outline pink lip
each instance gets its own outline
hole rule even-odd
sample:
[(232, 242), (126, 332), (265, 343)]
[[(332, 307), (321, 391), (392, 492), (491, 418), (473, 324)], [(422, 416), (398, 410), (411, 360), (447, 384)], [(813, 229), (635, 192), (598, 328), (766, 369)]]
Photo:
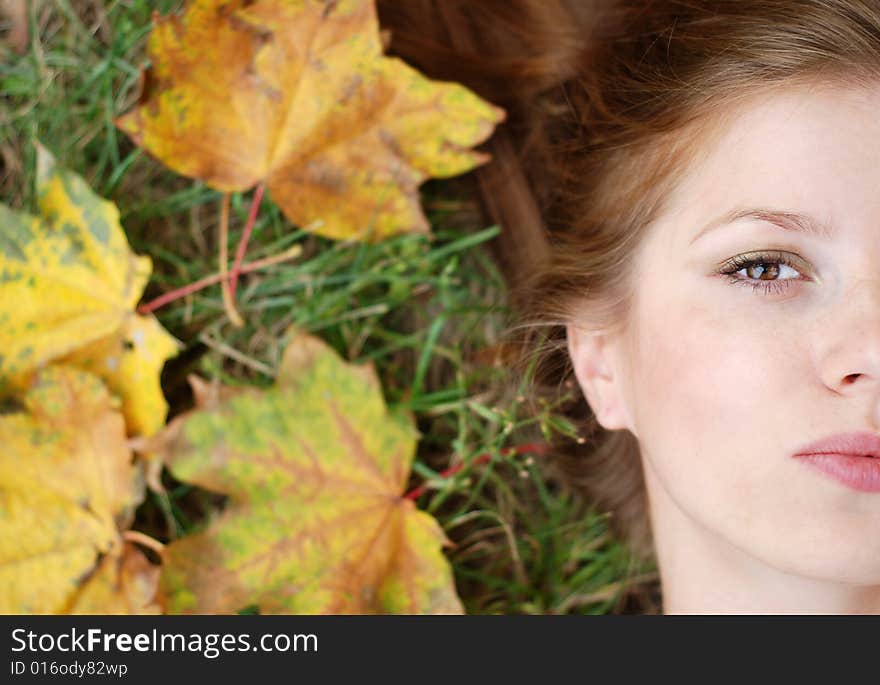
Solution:
[(866, 432), (853, 432), (832, 435), (798, 449), (793, 456), (815, 467), (825, 475), (854, 490), (865, 492), (880, 492), (880, 436)]

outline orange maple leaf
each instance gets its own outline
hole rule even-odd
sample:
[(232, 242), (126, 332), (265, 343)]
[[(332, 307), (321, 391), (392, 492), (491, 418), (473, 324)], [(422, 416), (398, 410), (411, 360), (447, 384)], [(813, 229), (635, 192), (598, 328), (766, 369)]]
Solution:
[(466, 172), (490, 158), (469, 148), (484, 141), (506, 114), (458, 84), (431, 81), (399, 59), (384, 57), (374, 0), (193, 0), (183, 14), (154, 18), (155, 26), (147, 48), (153, 65), (146, 73), (139, 105), (116, 122), (139, 145), (177, 172), (198, 179), (223, 192), (243, 191), (263, 182), (290, 222), (328, 237), (373, 241), (404, 232), (429, 232), (429, 226), (420, 206), (417, 188), (427, 177), (448, 177)]

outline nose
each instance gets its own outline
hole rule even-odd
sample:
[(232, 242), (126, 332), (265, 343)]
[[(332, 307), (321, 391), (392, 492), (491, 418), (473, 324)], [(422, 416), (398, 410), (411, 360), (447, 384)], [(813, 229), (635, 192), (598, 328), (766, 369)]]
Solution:
[(840, 394), (869, 392), (876, 393), (880, 402), (880, 277), (862, 278), (849, 288), (836, 304), (837, 315), (831, 317), (826, 321), (817, 321), (819, 339), (825, 339), (829, 344), (823, 356), (822, 369), (823, 382), (831, 389)]

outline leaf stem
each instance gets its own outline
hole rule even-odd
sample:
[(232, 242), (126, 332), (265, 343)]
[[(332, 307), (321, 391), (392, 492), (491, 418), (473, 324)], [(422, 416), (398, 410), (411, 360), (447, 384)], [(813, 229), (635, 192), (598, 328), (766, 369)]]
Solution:
[(162, 543), (147, 535), (138, 531), (128, 530), (122, 533), (123, 540), (141, 545), (161, 555), (165, 547)]
[[(550, 446), (548, 443), (528, 443), (502, 449), (499, 453), (505, 457), (517, 454), (530, 453), (536, 454), (542, 456), (548, 453)], [(424, 483), (404, 495), (404, 499), (415, 500), (427, 491), (428, 484)], [(466, 466), (465, 462), (461, 462), (441, 472), (438, 476), (441, 478), (446, 478), (456, 474)], [(473, 466), (488, 463), (492, 458), (492, 453), (485, 453), (476, 457), (470, 464)]]
[[(148, 314), (169, 303), (222, 281), (231, 277), (231, 272), (224, 273), (217, 273), (203, 278), (180, 288), (168, 292), (137, 308), (138, 314)], [(271, 257), (265, 258), (243, 265), (240, 270), (241, 273), (248, 273), (275, 265), (299, 256), (302, 251), (301, 245), (295, 245), (279, 254)]]
[(248, 243), (254, 227), (259, 209), (265, 190), (265, 183), (260, 183), (256, 187), (249, 212), (247, 223), (244, 229), (237, 248), (234, 262), (231, 273), (231, 278), (229, 282), (229, 288), (232, 299), (236, 292), (238, 279)]
[(230, 193), (223, 193), (221, 201), (221, 210), (219, 230), (219, 267), (222, 280), (221, 284), (222, 298), (224, 308), (228, 317), (235, 327), (240, 328), (244, 327), (244, 321), (234, 305), (234, 291), (231, 286), (229, 279), (225, 278), (228, 267), (228, 233)]

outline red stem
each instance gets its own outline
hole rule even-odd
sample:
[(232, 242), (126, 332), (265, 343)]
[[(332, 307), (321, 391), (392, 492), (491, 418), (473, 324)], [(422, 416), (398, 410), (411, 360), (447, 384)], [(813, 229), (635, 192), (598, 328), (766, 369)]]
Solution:
[[(150, 301), (139, 306), (136, 310), (138, 314), (148, 314), (169, 303), (222, 281), (231, 277), (231, 272), (224, 273), (218, 273), (205, 277), (180, 288), (170, 291)], [(248, 273), (274, 264), (285, 259), (294, 257), (297, 253), (292, 249), (274, 257), (265, 258), (243, 265), (240, 269), (240, 273)]]
[(239, 274), (242, 272), (241, 267), (252, 231), (255, 224), (258, 212), (265, 190), (265, 184), (261, 183), (256, 187), (249, 212), (247, 223), (244, 229), (237, 248), (234, 262), (230, 274), (229, 288), (232, 299), (234, 301)]
[[(500, 451), (500, 454), (505, 457), (516, 454), (531, 453), (541, 456), (546, 455), (550, 447), (548, 443), (527, 443), (521, 445), (505, 448)], [(404, 495), (404, 499), (415, 500), (427, 491), (428, 487), (427, 484), (422, 484)], [(445, 478), (454, 475), (464, 468), (467, 465), (463, 462), (450, 467), (437, 475), (441, 478)], [(485, 453), (476, 457), (471, 463), (471, 465), (479, 465), (489, 462), (492, 458), (492, 453)]]

